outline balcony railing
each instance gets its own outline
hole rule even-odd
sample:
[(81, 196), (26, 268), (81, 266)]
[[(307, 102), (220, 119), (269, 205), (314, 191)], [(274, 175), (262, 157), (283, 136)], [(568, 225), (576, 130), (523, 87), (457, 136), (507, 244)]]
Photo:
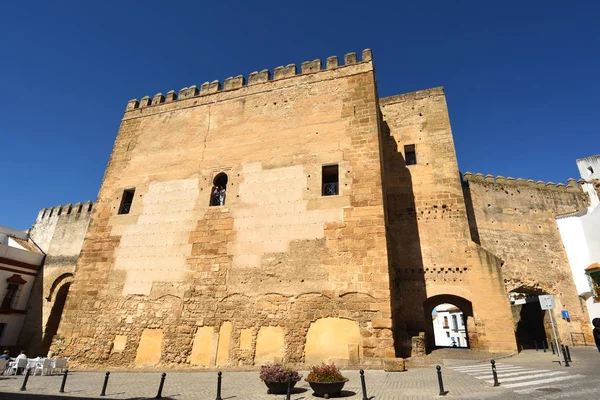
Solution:
[(119, 210), (119, 214), (128, 214), (130, 211), (132, 203), (125, 203), (123, 204), (122, 204)]
[(323, 184), (322, 189), (322, 195), (325, 196), (337, 195), (338, 193), (338, 183), (336, 182), (334, 183), (327, 183)]

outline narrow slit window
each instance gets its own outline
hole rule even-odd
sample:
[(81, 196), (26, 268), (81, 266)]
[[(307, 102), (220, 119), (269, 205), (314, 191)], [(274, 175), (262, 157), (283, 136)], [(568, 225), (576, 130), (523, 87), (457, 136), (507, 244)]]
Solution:
[(7, 287), (5, 296), (2, 302), (1, 308), (4, 309), (8, 309), (12, 308), (15, 303), (19, 289), (19, 284), (9, 283)]
[(222, 172), (217, 174), (213, 180), (213, 184), (211, 192), (210, 206), (222, 206), (225, 204), (228, 179), (227, 173)]
[(338, 165), (328, 165), (322, 167), (322, 196), (330, 196), (339, 194), (339, 178)]
[(416, 151), (415, 144), (410, 144), (412, 145), (405, 145), (404, 147), (405, 159), (405, 164), (408, 165), (413, 165), (417, 164)]
[(135, 192), (135, 188), (131, 189), (128, 189), (124, 190), (118, 214), (129, 214), (132, 204), (134, 197)]

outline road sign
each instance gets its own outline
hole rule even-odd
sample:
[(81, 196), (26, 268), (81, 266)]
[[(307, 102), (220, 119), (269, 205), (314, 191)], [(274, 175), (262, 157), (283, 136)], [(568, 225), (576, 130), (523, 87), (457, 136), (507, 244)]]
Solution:
[[(556, 308), (555, 300), (553, 295), (540, 295), (539, 298), (540, 305), (542, 310), (552, 310)], [(557, 351), (559, 358), (559, 363), (563, 362), (558, 341), (558, 337), (556, 331), (553, 319), (553, 312), (550, 312), (549, 315), (551, 323), (554, 336), (554, 340), (556, 345)]]
[(568, 319), (570, 318), (570, 314), (569, 314), (568, 310), (562, 310), (561, 312), (563, 320), (564, 319)]
[(555, 302), (554, 297), (553, 295), (540, 295), (539, 298), (540, 305), (542, 310), (550, 310), (555, 308), (556, 306)]

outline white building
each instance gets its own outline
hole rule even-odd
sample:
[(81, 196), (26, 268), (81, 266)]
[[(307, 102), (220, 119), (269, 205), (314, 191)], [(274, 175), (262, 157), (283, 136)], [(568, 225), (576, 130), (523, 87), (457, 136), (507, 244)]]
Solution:
[(30, 241), (27, 233), (0, 226), (0, 349), (9, 348), (16, 345), (22, 328), (29, 297), (35, 278), (43, 263), (44, 254), (34, 243)]
[(600, 187), (600, 155), (589, 157), (576, 160), (581, 177), (585, 181), (582, 185), (583, 189), (590, 197), (590, 207), (573, 213), (557, 216), (557, 222), (562, 239), (569, 261), (579, 296), (586, 301), (590, 318), (600, 318), (600, 202), (597, 191)]
[(468, 347), (467, 336), (463, 314), (461, 310), (452, 304), (441, 304), (434, 309), (432, 316), (435, 341), (435, 346), (448, 347)]

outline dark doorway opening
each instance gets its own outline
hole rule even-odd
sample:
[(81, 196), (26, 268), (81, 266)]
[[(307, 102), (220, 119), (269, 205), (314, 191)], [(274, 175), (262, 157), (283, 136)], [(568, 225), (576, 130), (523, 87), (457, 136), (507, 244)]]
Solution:
[(61, 320), (62, 314), (67, 297), (70, 283), (66, 283), (57, 291), (50, 315), (46, 324), (42, 341), (42, 345), (40, 350), (42, 355), (48, 354), (53, 338), (56, 334)]
[(537, 346), (542, 349), (542, 343), (547, 341), (546, 332), (544, 324), (545, 311), (541, 309), (537, 296), (525, 298), (526, 302), (523, 304), (512, 306), (515, 307), (520, 307), (520, 311), (518, 308), (514, 311), (518, 311), (519, 318), (516, 328), (516, 336), (519, 349), (532, 349)]

